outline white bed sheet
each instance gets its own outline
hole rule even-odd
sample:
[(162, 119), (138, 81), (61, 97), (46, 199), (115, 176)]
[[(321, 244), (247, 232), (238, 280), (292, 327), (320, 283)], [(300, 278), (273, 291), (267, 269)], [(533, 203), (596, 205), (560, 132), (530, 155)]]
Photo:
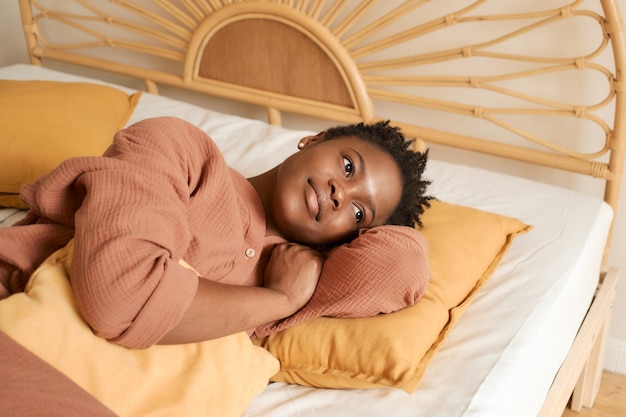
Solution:
[[(508, 417), (536, 415), (550, 386), (552, 379), (569, 348), (594, 293), (604, 244), (612, 216), (610, 207), (600, 200), (568, 190), (483, 170), (431, 160), (426, 175), (434, 181), (430, 192), (442, 200), (517, 217), (534, 226), (533, 232), (518, 237), (492, 277), (478, 294), (431, 363), (418, 390), (412, 396), (396, 389), (358, 390), (325, 390), (274, 383), (253, 401), (245, 416), (369, 416)], [(269, 126), (262, 122), (222, 114), (166, 98), (144, 94), (129, 123), (160, 115), (178, 116), (198, 125), (213, 137), (232, 166), (249, 176), (269, 168), (296, 150), (297, 139), (310, 133)], [(0, 68), (0, 79), (47, 79), (63, 81), (78, 81), (87, 79), (28, 65)], [(272, 147), (266, 139), (272, 136)]]

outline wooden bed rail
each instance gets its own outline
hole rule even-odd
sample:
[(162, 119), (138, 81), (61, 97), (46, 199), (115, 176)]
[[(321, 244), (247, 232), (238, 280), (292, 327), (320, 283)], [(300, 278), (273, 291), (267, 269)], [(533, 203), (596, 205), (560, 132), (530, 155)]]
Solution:
[(598, 392), (600, 384), (604, 356), (618, 279), (618, 271), (614, 267), (602, 272), (597, 293), (582, 326), (579, 330), (575, 341), (566, 360), (562, 365), (553, 383), (553, 387), (559, 387), (551, 390), (540, 412), (537, 417), (560, 417), (569, 400), (572, 411), (579, 411), (584, 407), (592, 407)]

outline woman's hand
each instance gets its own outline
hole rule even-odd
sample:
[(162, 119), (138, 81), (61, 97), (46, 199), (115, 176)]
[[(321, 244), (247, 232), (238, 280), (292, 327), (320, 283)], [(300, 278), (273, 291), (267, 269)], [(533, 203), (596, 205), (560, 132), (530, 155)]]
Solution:
[(325, 257), (319, 252), (306, 246), (290, 243), (283, 243), (275, 247), (264, 273), (265, 281), (264, 287), (231, 285), (215, 282), (198, 277), (198, 288), (193, 301), (176, 327), (160, 340), (160, 344), (172, 344), (189, 343), (212, 339), (255, 328), (260, 325), (290, 316), (306, 304), (313, 294), (320, 276)]
[(293, 314), (309, 301), (313, 294), (320, 276), (325, 258), (321, 252), (304, 245), (288, 242), (279, 244), (274, 248), (264, 273), (264, 287), (277, 291), (285, 295), (288, 301), (293, 307)]

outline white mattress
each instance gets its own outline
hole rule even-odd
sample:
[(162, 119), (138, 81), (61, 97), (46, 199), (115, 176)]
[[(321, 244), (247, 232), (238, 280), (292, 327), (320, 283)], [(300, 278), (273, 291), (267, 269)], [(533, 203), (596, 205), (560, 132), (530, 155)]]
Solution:
[[(529, 233), (518, 237), (492, 277), (478, 294), (431, 363), (418, 390), (412, 395), (396, 389), (361, 390), (324, 390), (274, 383), (253, 401), (245, 416), (372, 416), (507, 417), (536, 415), (550, 386), (553, 377), (568, 350), (594, 293), (604, 244), (612, 215), (610, 207), (600, 200), (564, 189), (468, 167), (430, 160), (426, 176), (434, 182), (430, 192), (441, 200), (470, 206), (519, 218), (535, 228)], [(130, 122), (158, 115), (174, 115), (185, 119), (201, 127), (215, 139), (231, 165), (248, 176), (269, 168), (296, 150), (297, 139), (309, 133), (268, 126), (261, 122), (221, 114), (165, 98), (144, 94)], [(17, 79), (49, 79), (75, 81), (81, 78), (36, 67), (22, 65), (0, 68), (0, 78)]]

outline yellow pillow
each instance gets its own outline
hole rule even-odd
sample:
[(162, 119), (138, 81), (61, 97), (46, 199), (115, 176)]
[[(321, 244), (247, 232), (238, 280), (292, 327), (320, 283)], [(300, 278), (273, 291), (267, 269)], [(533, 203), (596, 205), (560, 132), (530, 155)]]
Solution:
[(109, 342), (94, 335), (77, 311), (64, 265), (70, 249), (69, 245), (50, 256), (33, 274), (24, 293), (18, 293), (0, 301), (0, 329), (29, 350), (62, 372), (118, 415), (136, 417), (148, 415), (187, 416), (241, 416), (255, 396), (265, 389), (270, 376), (279, 370), (278, 361), (265, 350), (253, 345), (245, 332), (207, 342), (172, 346), (156, 346), (143, 350), (131, 350)]
[(412, 393), (417, 387), (429, 362), (440, 347), (451, 329), (468, 306), (473, 296), (491, 275), (515, 236), (531, 229), (519, 220), (466, 207), (435, 201), (423, 216), (423, 233), (429, 243), (429, 259), (432, 271), (432, 278), (424, 295), (414, 306), (390, 314), (358, 319), (319, 318), (253, 342), (264, 347), (281, 361), (281, 370), (271, 380), (325, 388), (373, 388), (390, 385)]
[(0, 206), (27, 208), (19, 198), (19, 193), (23, 184), (31, 182), (50, 171), (65, 159), (76, 156), (100, 155), (110, 145), (116, 132), (125, 125), (140, 98), (139, 92), (130, 96), (118, 89), (106, 86), (86, 83), (69, 83), (65, 82), (0, 80), (0, 124), (2, 131), (2, 149), (0, 153)]

